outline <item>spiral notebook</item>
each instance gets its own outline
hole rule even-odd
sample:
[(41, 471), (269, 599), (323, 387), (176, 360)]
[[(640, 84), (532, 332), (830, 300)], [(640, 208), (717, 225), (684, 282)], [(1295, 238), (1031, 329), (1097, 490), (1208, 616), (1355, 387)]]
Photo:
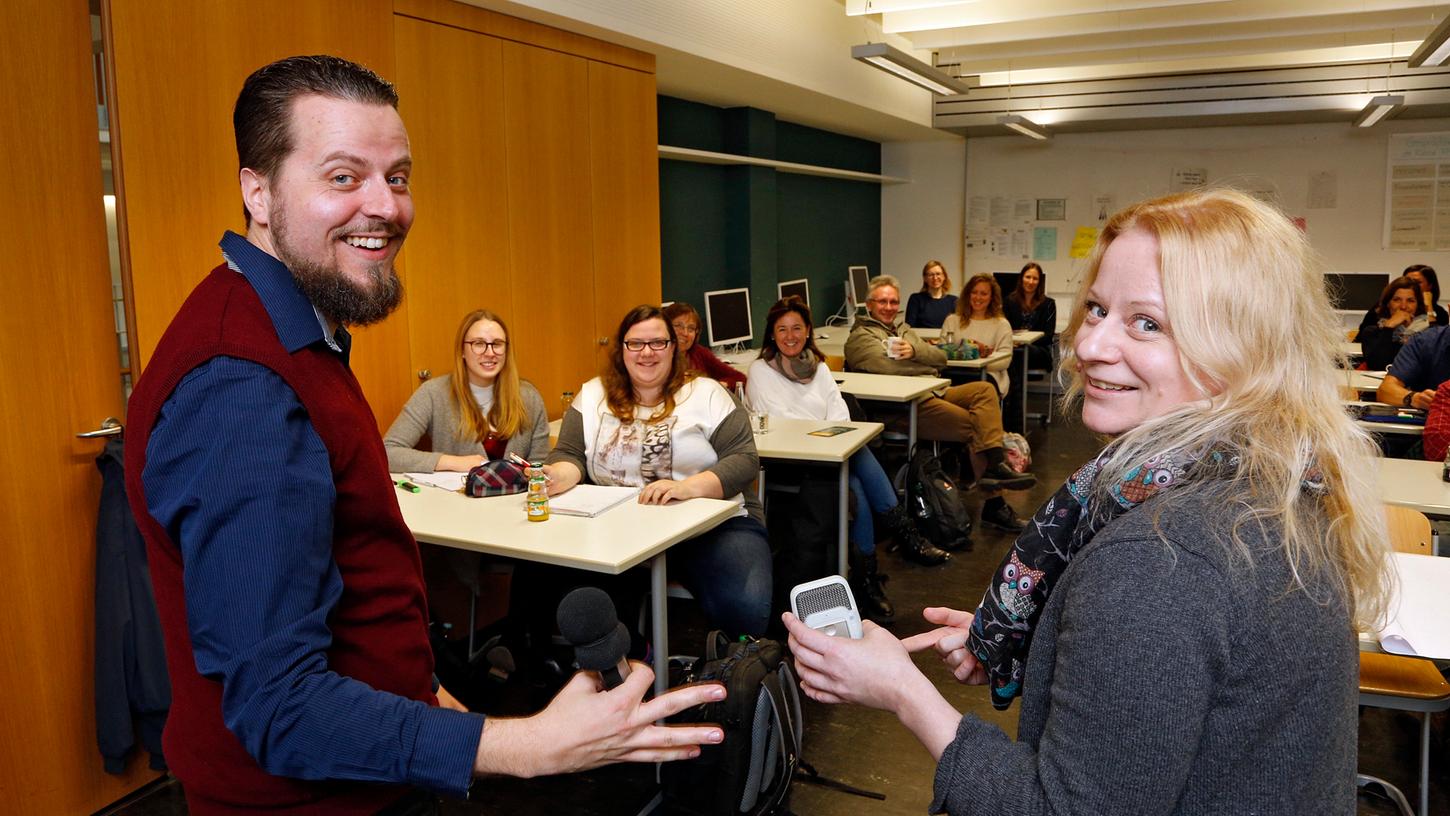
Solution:
[(549, 498), (549, 509), (551, 514), (585, 517), (593, 518), (624, 502), (634, 500), (640, 492), (639, 487), (607, 486), (588, 484), (579, 484), (564, 493)]

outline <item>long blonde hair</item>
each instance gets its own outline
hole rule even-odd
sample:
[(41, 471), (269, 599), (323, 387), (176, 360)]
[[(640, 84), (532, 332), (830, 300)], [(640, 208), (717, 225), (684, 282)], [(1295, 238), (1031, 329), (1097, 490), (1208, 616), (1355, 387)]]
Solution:
[[(1251, 555), (1238, 530), (1253, 524), (1277, 528), (1298, 589), (1322, 580), (1341, 593), (1357, 624), (1366, 627), (1383, 618), (1391, 580), (1382, 506), (1375, 482), (1374, 444), (1351, 420), (1340, 404), (1344, 360), (1339, 349), (1343, 333), (1327, 295), (1319, 263), (1304, 235), (1281, 211), (1231, 189), (1207, 189), (1171, 195), (1130, 206), (1108, 220), (1090, 257), (1062, 341), (1062, 369), (1071, 377), (1064, 404), (1080, 399), (1084, 381), (1074, 351), (1073, 337), (1084, 323), (1088, 290), (1096, 280), (1107, 247), (1126, 231), (1141, 230), (1155, 236), (1169, 334), (1176, 342), (1182, 369), (1204, 398), (1146, 422), (1119, 437), (1103, 468), (1119, 473), (1161, 451), (1223, 451), (1237, 458), (1229, 479), (1232, 506), (1240, 508), (1232, 527), (1233, 552), (1247, 560)], [(1322, 482), (1323, 491), (1304, 490), (1305, 480)]]
[(491, 431), (502, 438), (512, 438), (527, 426), (527, 415), (523, 403), (512, 341), (506, 346), (503, 363), (494, 382), (494, 399), (488, 415), (484, 415), (472, 393), (465, 359), (464, 340), (469, 329), (479, 321), (486, 320), (497, 323), (503, 331), (506, 341), (510, 336), (508, 328), (501, 317), (489, 310), (481, 309), (466, 314), (457, 328), (454, 347), (455, 358), (451, 381), (450, 397), (461, 424), (461, 436), (482, 442)]

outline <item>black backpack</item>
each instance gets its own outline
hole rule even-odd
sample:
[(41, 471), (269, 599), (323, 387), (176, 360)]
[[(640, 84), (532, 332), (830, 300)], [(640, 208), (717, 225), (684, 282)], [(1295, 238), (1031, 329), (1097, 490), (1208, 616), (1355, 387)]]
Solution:
[(946, 473), (939, 458), (928, 448), (914, 450), (908, 468), (906, 484), (907, 508), (919, 532), (926, 540), (939, 547), (949, 550), (963, 549), (971, 546), (972, 520), (956, 484)]
[(707, 636), (706, 655), (690, 664), (681, 682), (716, 681), (726, 685), (727, 699), (688, 709), (669, 719), (673, 723), (717, 723), (725, 733), (721, 745), (702, 745), (700, 755), (692, 760), (668, 762), (659, 766), (666, 812), (707, 816), (761, 816), (787, 813), (790, 784), (799, 762), (803, 723), (797, 682), (781, 642), (767, 639), (749, 639), (730, 643), (718, 629)]

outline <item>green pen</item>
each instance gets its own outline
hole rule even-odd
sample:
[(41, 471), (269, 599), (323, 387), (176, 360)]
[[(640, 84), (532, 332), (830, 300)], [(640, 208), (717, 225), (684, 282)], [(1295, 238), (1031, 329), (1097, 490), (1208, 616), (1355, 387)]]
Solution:
[(408, 481), (395, 481), (395, 485), (398, 487), (413, 493), (418, 493), (420, 490), (419, 486)]

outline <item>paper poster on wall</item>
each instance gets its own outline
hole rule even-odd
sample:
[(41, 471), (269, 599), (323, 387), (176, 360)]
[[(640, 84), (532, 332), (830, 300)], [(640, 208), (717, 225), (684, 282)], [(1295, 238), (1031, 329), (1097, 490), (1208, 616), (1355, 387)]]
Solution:
[(985, 231), (989, 225), (989, 199), (985, 196), (969, 196), (966, 217), (966, 226), (968, 233), (974, 233), (979, 234)]
[(1391, 134), (1388, 148), (1385, 217), (1381, 246), (1386, 250), (1421, 251), (1450, 249), (1450, 132)]
[(1013, 258), (1027, 259), (1027, 227), (1018, 227), (1012, 230), (1012, 246), (1010, 252)]
[(1057, 227), (1035, 227), (1033, 231), (1033, 244), (1032, 259), (1039, 261), (1054, 261), (1057, 257)]
[(1208, 181), (1206, 168), (1173, 168), (1171, 172), (1169, 192), (1180, 192), (1204, 186)]
[(1036, 199), (1037, 221), (1057, 221), (1066, 220), (1066, 199), (1058, 198)]
[(1316, 172), (1310, 174), (1308, 184), (1308, 194), (1307, 209), (1337, 209), (1338, 177), (1336, 170), (1326, 170)]
[(1096, 221), (1103, 222), (1116, 211), (1116, 196), (1110, 193), (1099, 193), (1093, 197), (1093, 208), (1096, 214)]
[(1014, 202), (1013, 220), (1019, 222), (1024, 222), (1031, 221), (1033, 217), (1033, 200), (1024, 198), (1018, 199)]
[(1088, 256), (1096, 242), (1100, 231), (1098, 227), (1079, 226), (1076, 230), (1070, 247), (1069, 256), (1074, 259), (1080, 259)]
[(990, 225), (994, 230), (1008, 227), (1012, 221), (1010, 216), (1012, 204), (1011, 200), (1004, 196), (993, 196), (990, 201)]

